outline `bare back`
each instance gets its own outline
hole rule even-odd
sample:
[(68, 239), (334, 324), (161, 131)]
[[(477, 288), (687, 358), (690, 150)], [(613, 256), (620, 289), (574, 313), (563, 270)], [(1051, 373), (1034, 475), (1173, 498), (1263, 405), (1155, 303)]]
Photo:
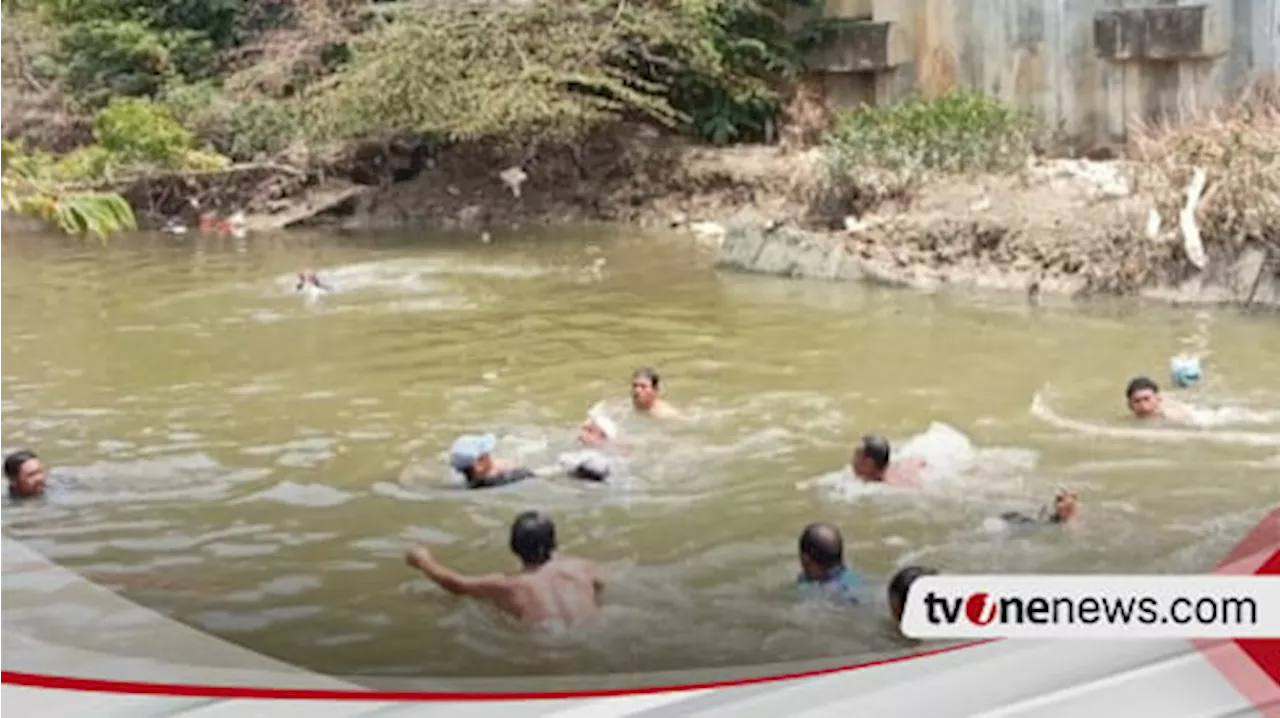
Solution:
[(505, 591), (494, 599), (499, 608), (527, 622), (536, 623), (555, 621), (567, 624), (577, 623), (594, 618), (600, 611), (603, 583), (598, 569), (588, 561), (570, 558), (557, 558), (537, 568), (507, 577)]

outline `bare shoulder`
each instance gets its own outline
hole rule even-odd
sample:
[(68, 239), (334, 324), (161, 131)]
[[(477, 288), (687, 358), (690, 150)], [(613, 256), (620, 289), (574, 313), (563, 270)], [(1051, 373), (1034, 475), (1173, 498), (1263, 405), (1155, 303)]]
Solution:
[(563, 571), (581, 575), (588, 575), (594, 577), (601, 575), (601, 569), (596, 563), (587, 559), (572, 557), (560, 558), (558, 562)]

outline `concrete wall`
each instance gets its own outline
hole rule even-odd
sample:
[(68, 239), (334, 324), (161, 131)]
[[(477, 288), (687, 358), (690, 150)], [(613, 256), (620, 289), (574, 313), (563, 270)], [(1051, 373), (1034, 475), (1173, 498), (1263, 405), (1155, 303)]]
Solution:
[(824, 13), (829, 17), (870, 20), (842, 33), (842, 37), (812, 59), (832, 107), (869, 103), (888, 104), (917, 93), (930, 96), (958, 88), (980, 90), (1035, 112), (1077, 144), (1088, 146), (1122, 143), (1132, 122), (1174, 121), (1233, 98), (1256, 72), (1280, 72), (1280, 0), (910, 0), (828, 0)]

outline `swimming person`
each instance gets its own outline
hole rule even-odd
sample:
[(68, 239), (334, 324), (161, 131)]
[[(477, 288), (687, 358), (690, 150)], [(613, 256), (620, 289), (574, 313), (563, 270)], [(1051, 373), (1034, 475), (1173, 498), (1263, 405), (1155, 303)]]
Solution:
[(902, 568), (894, 574), (887, 587), (887, 596), (890, 613), (894, 622), (900, 626), (911, 586), (919, 577), (939, 574), (935, 569), (915, 565)]
[(571, 478), (593, 481), (605, 481), (613, 471), (613, 462), (607, 452), (619, 435), (618, 425), (605, 415), (593, 414), (580, 426), (577, 443), (583, 449), (562, 453), (559, 458), (559, 464)]
[(1043, 507), (1037, 517), (1032, 517), (1017, 511), (1011, 511), (1001, 514), (999, 518), (1007, 524), (1018, 526), (1043, 525), (1057, 525), (1066, 524), (1073, 520), (1078, 513), (1078, 499), (1075, 493), (1066, 489), (1059, 489), (1055, 494), (1051, 509), (1047, 506)]
[(331, 286), (321, 281), (314, 270), (308, 269), (298, 273), (298, 282), (296, 286), (296, 291), (305, 292), (305, 296), (308, 301), (317, 301), (322, 294), (334, 291)]
[(46, 469), (36, 453), (28, 449), (22, 449), (13, 452), (6, 456), (3, 463), (3, 471), (8, 484), (8, 494), (11, 499), (24, 499), (43, 495), (46, 484)]
[(632, 404), (636, 412), (658, 418), (680, 418), (682, 414), (661, 397), (661, 378), (655, 369), (648, 367), (637, 369), (633, 374), (631, 380), (631, 394)]
[(607, 456), (597, 450), (571, 452), (561, 455), (558, 465), (535, 470), (524, 466), (511, 465), (494, 457), (498, 441), (494, 434), (472, 434), (459, 437), (451, 446), (449, 452), (449, 465), (465, 479), (467, 489), (493, 488), (511, 485), (528, 479), (564, 475), (572, 478), (593, 481), (604, 481), (612, 472), (612, 463)]
[(909, 486), (917, 485), (925, 463), (923, 459), (915, 458), (891, 464), (891, 448), (887, 438), (875, 435), (864, 435), (856, 446), (851, 459), (850, 466), (855, 476), (863, 481), (880, 482), (892, 485)]
[(619, 435), (619, 428), (613, 420), (602, 414), (593, 414), (580, 426), (578, 436), (578, 443), (586, 447), (601, 448), (616, 440)]
[(1194, 418), (1189, 407), (1178, 402), (1166, 401), (1160, 392), (1159, 386), (1150, 377), (1140, 376), (1132, 379), (1126, 386), (1125, 395), (1128, 408), (1136, 418), (1144, 420), (1154, 418), (1160, 418), (1181, 423), (1193, 423)]
[(535, 511), (527, 511), (518, 515), (511, 526), (509, 548), (521, 562), (519, 573), (467, 576), (453, 571), (436, 559), (426, 547), (416, 546), (406, 552), (406, 564), (419, 570), (449, 593), (489, 602), (501, 610), (525, 622), (538, 623), (553, 621), (570, 624), (592, 619), (599, 614), (604, 586), (603, 574), (596, 565), (586, 560), (556, 557), (557, 543), (555, 524), (550, 517)]
[(494, 434), (473, 434), (459, 437), (452, 445), (449, 451), (449, 462), (451, 467), (462, 475), (469, 489), (491, 488), (508, 485), (536, 476), (535, 472), (523, 467), (509, 466), (493, 457), (498, 441)]
[(860, 603), (865, 584), (861, 576), (849, 568), (844, 561), (842, 536), (835, 526), (825, 523), (814, 523), (805, 527), (799, 539), (799, 560), (801, 571), (796, 579), (797, 585), (807, 590), (815, 590), (824, 597), (852, 603)]

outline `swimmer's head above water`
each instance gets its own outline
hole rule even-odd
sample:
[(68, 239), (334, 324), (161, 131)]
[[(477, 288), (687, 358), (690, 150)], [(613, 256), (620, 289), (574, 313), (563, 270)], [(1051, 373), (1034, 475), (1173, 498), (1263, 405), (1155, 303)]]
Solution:
[(449, 455), (450, 466), (464, 476), (470, 483), (491, 475), (497, 466), (492, 454), (497, 445), (497, 437), (491, 434), (464, 435), (457, 439), (450, 448)]
[(550, 517), (537, 511), (527, 511), (518, 515), (511, 526), (509, 548), (519, 558), (526, 569), (536, 568), (545, 564), (551, 560), (557, 547), (555, 524)]
[(639, 411), (646, 412), (653, 408), (660, 398), (660, 376), (655, 369), (648, 367), (643, 367), (632, 373), (630, 390), (633, 407)]
[(14, 498), (28, 498), (40, 495), (44, 492), (46, 480), (46, 472), (43, 464), (36, 453), (27, 449), (23, 449), (13, 452), (4, 458), (3, 469), (8, 485), (9, 495)]
[(799, 561), (803, 577), (809, 581), (820, 582), (829, 580), (833, 574), (844, 568), (843, 541), (841, 534), (835, 526), (825, 523), (814, 523), (805, 527), (799, 539)]
[(580, 427), (578, 437), (579, 443), (588, 446), (599, 446), (617, 438), (618, 434), (618, 428), (616, 423), (608, 417), (601, 415), (592, 415)]
[(1069, 523), (1078, 513), (1078, 498), (1075, 492), (1061, 487), (1055, 494), (1052, 510), (1049, 515), (1049, 521), (1053, 523)]
[(937, 571), (931, 568), (913, 565), (902, 568), (891, 579), (887, 588), (887, 596), (889, 608), (894, 621), (900, 624), (911, 586), (921, 576), (937, 575)]
[(888, 440), (884, 437), (872, 435), (866, 435), (861, 438), (855, 448), (851, 461), (851, 469), (858, 478), (869, 481), (883, 481), (889, 465), (891, 456), (891, 449)]
[(1132, 414), (1138, 418), (1143, 419), (1161, 416), (1162, 402), (1159, 386), (1150, 377), (1140, 376), (1131, 380), (1126, 386), (1125, 395), (1128, 407)]

